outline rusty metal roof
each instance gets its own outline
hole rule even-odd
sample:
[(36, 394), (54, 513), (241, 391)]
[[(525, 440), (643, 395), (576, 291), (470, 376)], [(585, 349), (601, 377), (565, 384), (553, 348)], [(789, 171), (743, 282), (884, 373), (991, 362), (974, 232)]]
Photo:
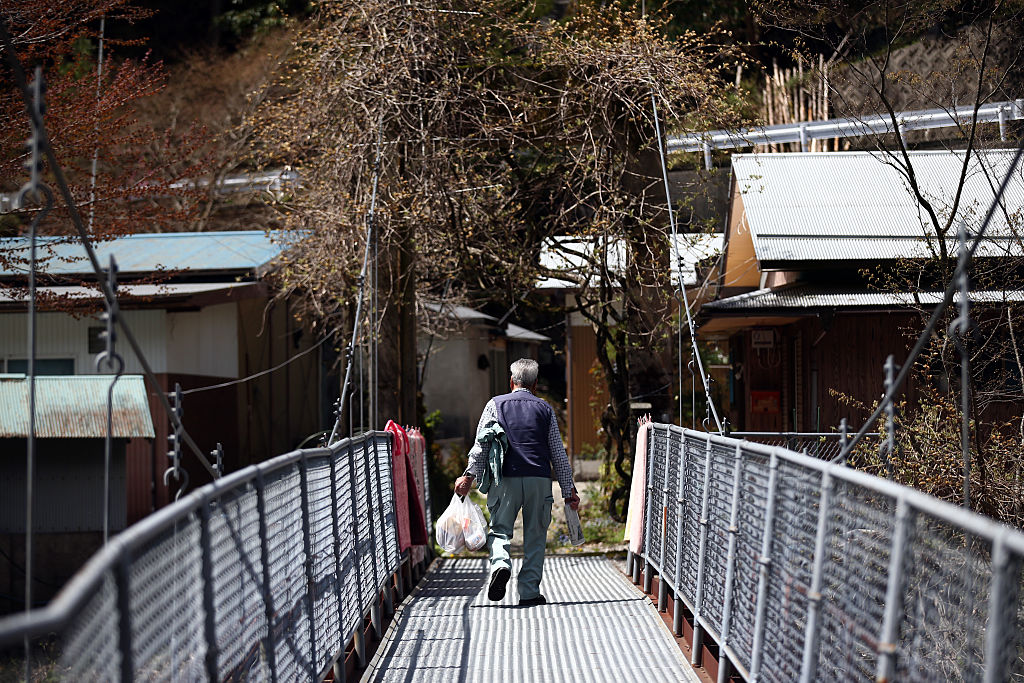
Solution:
[[(732, 156), (733, 173), (761, 268), (781, 267), (795, 262), (850, 261), (929, 257), (936, 244), (927, 214), (911, 191), (904, 171), (881, 152), (746, 154)], [(969, 233), (977, 230), (1001, 180), (1007, 174), (1014, 150), (980, 150), (971, 155), (960, 200), (952, 219), (951, 253), (956, 253), (956, 226), (965, 221)], [(964, 161), (964, 151), (915, 151), (908, 154), (922, 192), (942, 222), (950, 219)], [(1006, 211), (996, 211), (979, 256), (1020, 255), (1019, 242), (1006, 218), (1017, 216), (1024, 206), (1024, 170), (1016, 169), (1003, 198)]]
[[(74, 376), (36, 376), (36, 438), (105, 438), (107, 428), (107, 397), (112, 375), (78, 375)], [(113, 435), (118, 438), (155, 437), (144, 380), (140, 375), (121, 376), (113, 388)], [(29, 435), (28, 399), (29, 388), (27, 378), (24, 374), (0, 374), (0, 438), (23, 438)]]

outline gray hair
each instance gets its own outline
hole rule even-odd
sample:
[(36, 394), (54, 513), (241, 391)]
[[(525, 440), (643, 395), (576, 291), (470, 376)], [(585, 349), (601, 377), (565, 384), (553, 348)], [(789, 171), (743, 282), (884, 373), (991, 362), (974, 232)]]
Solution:
[(537, 380), (539, 372), (539, 365), (537, 361), (525, 358), (517, 360), (511, 364), (510, 369), (512, 382), (523, 387), (531, 387)]

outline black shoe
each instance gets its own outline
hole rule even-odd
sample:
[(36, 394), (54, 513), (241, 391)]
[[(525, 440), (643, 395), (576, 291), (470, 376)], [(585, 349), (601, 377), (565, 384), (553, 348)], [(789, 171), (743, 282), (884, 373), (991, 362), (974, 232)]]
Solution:
[(488, 598), (492, 601), (500, 601), (505, 596), (506, 586), (511, 574), (510, 569), (505, 567), (500, 567), (492, 573), (488, 590)]
[(547, 603), (546, 598), (542, 595), (538, 594), (538, 595), (532, 598), (525, 599), (521, 599), (518, 606), (526, 607), (539, 605), (543, 605)]

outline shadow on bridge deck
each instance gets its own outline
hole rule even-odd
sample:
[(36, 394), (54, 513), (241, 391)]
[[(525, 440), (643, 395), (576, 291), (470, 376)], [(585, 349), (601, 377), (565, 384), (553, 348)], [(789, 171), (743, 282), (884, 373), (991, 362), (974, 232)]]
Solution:
[(504, 601), (492, 603), (486, 599), (487, 563), (481, 559), (443, 560), (424, 580), (400, 610), (363, 680), (378, 681), (569, 681), (605, 682), (697, 680), (652, 604), (604, 557), (547, 557), (542, 590), (550, 602), (544, 606), (520, 608), (514, 579), (520, 560), (513, 560), (513, 577)]

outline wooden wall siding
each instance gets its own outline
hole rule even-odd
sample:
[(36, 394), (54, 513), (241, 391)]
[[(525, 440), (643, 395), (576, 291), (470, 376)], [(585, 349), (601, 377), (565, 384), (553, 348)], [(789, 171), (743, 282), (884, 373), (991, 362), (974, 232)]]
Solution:
[(730, 221), (726, 237), (727, 241), (724, 274), (721, 284), (722, 288), (757, 288), (760, 283), (760, 272), (755, 254), (750, 228), (743, 206), (742, 196), (738, 191), (736, 182), (734, 179), (730, 212)]
[[(846, 416), (850, 425), (858, 426), (867, 415), (841, 404), (831, 393), (833, 389), (852, 396), (869, 407), (883, 394), (884, 362), (889, 353), (894, 354), (898, 363), (903, 361), (913, 342), (902, 329), (908, 327), (914, 318), (910, 314), (874, 314), (838, 315), (814, 351), (819, 371), (819, 389), (822, 431), (837, 428), (841, 419)], [(913, 397), (913, 385), (908, 387), (908, 396)]]
[(591, 407), (591, 401), (599, 390), (590, 371), (597, 361), (596, 348), (596, 334), (590, 326), (570, 326), (569, 331), (571, 336), (570, 345), (570, 357), (567, 366), (569, 385), (569, 412), (570, 434), (569, 453), (574, 456), (582, 451), (584, 446), (597, 447), (602, 441), (597, 431), (600, 415), (600, 411)]
[[(323, 428), (328, 430), (332, 425), (320, 426), (319, 393), (319, 352), (312, 352), (274, 372), (236, 386), (236, 401), (240, 439), (238, 467), (252, 464), (292, 450), (305, 437)], [(239, 375), (245, 377), (285, 362), (318, 341), (307, 330), (298, 335), (298, 325), (291, 317), (286, 303), (278, 302), (265, 311), (266, 300), (252, 299), (238, 302), (238, 348)], [(382, 423), (392, 416), (380, 415)]]

